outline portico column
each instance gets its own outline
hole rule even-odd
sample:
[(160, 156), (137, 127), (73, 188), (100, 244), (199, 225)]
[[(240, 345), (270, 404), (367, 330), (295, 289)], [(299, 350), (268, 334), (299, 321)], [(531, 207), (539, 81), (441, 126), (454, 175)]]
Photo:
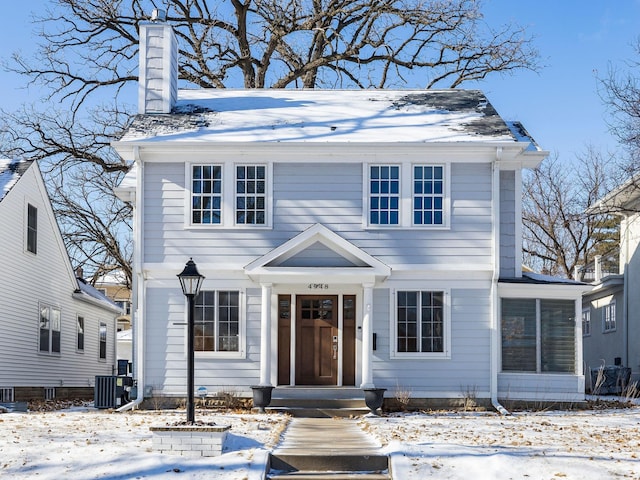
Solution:
[(374, 284), (364, 284), (363, 307), (362, 338), (362, 379), (361, 388), (374, 388), (373, 382), (372, 361), (373, 356), (372, 321), (373, 285)]
[(262, 284), (261, 311), (261, 331), (260, 354), (260, 386), (267, 386), (271, 385), (271, 371), (270, 367), (271, 361), (271, 343), (270, 339), (271, 323), (271, 298), (272, 284)]

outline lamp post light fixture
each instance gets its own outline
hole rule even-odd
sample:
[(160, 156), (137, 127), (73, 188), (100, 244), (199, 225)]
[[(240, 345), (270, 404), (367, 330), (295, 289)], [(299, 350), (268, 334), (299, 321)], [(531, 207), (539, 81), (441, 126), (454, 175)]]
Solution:
[(198, 272), (195, 262), (190, 258), (182, 272), (177, 275), (180, 281), (183, 293), (188, 298), (188, 325), (187, 334), (188, 338), (187, 373), (187, 423), (192, 425), (195, 421), (194, 388), (195, 390), (194, 379), (194, 301), (200, 290), (200, 288), (205, 277)]

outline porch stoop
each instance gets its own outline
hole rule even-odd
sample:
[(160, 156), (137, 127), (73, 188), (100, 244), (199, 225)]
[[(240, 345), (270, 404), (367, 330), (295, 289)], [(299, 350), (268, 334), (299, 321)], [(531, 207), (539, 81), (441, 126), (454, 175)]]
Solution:
[(266, 478), (270, 480), (321, 480), (325, 479), (342, 480), (352, 479), (365, 480), (391, 480), (391, 476), (388, 457), (380, 452), (380, 445), (370, 436), (364, 433), (355, 420), (339, 418), (294, 418), (286, 431), (279, 447), (270, 455)]
[(360, 416), (370, 412), (365, 403), (363, 390), (352, 387), (276, 387), (273, 391), (271, 403), (266, 407), (266, 411), (287, 413), (295, 417), (319, 418), (348, 417)]

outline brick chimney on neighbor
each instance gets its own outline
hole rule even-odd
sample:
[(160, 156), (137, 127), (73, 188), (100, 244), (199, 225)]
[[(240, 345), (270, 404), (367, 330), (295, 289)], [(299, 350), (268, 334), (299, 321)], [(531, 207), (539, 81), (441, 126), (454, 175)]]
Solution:
[(139, 114), (154, 113), (170, 113), (177, 99), (177, 90), (178, 70), (177, 57), (178, 53), (177, 40), (171, 26), (165, 22), (166, 14), (161, 10), (154, 10), (152, 21), (140, 24), (139, 39), (139, 55), (140, 59), (139, 72), (138, 110)]

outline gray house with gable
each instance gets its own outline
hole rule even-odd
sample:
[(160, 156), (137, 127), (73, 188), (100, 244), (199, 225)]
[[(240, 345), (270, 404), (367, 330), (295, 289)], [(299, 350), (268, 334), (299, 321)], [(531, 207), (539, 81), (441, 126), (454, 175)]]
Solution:
[(252, 385), (273, 386), (275, 399), (293, 395), (320, 398), (360, 395), (360, 388), (381, 387), (392, 398), (396, 389), (408, 390), (415, 401), (457, 401), (469, 393), (498, 406), (501, 400), (578, 401), (584, 399), (580, 298), (585, 285), (522, 272), (521, 263), (521, 172), (535, 167), (547, 156), (518, 123), (505, 122), (480, 90), (372, 91), (177, 89), (177, 46), (171, 27), (162, 23), (141, 25), (139, 112), (125, 135), (112, 145), (133, 167), (116, 193), (134, 206), (134, 368), (139, 390), (146, 396), (185, 397), (187, 304), (176, 276), (191, 257), (206, 278), (195, 304), (195, 384), (212, 393), (230, 389), (250, 396)]

